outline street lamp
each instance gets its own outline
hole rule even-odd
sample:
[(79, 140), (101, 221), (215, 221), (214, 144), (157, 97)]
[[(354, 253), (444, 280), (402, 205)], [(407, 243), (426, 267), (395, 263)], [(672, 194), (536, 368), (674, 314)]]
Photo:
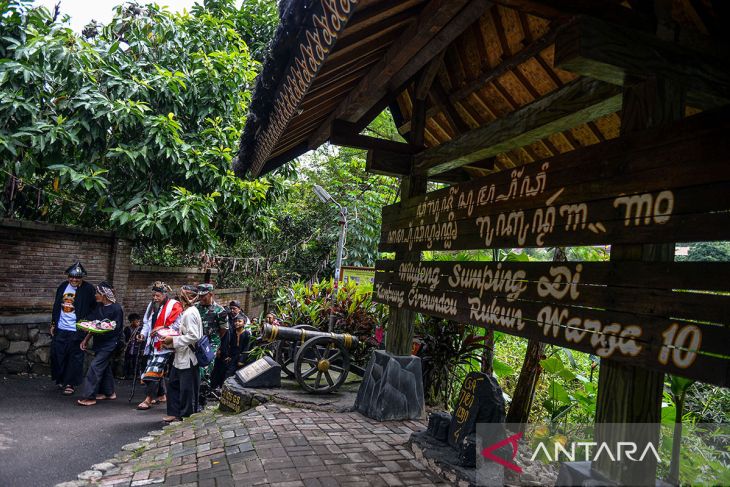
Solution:
[(341, 205), (324, 189), (320, 186), (315, 184), (313, 189), (318, 198), (324, 203), (333, 203), (338, 207), (340, 219), (339, 218), (340, 232), (335, 267), (335, 275), (332, 296), (332, 307), (333, 311), (330, 313), (328, 329), (331, 333), (333, 331), (335, 319), (334, 311), (334, 307), (337, 303), (338, 285), (340, 278), (340, 270), (342, 262), (342, 257), (347, 227), (347, 209)]

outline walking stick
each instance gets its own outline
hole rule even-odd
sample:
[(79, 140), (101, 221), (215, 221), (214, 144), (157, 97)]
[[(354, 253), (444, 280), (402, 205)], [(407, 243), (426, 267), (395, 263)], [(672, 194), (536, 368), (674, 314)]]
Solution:
[(135, 391), (138, 378), (137, 376), (138, 372), (141, 353), (145, 347), (139, 342), (139, 347), (136, 354), (135, 363), (132, 382), (132, 388), (130, 396), (128, 402), (131, 403), (134, 396)]

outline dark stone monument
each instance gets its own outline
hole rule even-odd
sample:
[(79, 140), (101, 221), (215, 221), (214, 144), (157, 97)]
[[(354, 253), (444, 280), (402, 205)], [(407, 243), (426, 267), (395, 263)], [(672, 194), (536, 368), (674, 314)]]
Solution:
[(281, 387), (281, 366), (272, 358), (268, 356), (264, 357), (240, 369), (236, 373), (236, 377), (238, 381), (243, 387), (250, 388), (255, 388), (259, 387), (264, 388)]
[[(477, 441), (483, 438), (477, 438), (476, 427), (477, 423), (499, 423), (502, 428), (505, 420), (505, 406), (502, 392), (495, 378), (482, 373), (473, 372), (467, 375), (461, 389), (453, 416), (446, 412), (435, 412), (429, 415), (427, 431), (412, 433), (409, 444), (417, 459), (423, 463), (431, 470), (456, 485), (503, 485), (501, 466), (496, 476), (490, 472), (485, 476), (483, 471), (477, 468)], [(486, 484), (480, 483), (479, 475)]]
[(466, 436), (459, 445), (459, 462), (461, 466), (472, 468), (476, 467), (476, 433), (474, 432)]
[(378, 421), (393, 420), (419, 419), (423, 414), (425, 405), (422, 379), (421, 358), (413, 356), (394, 356), (382, 350), (375, 350), (372, 355), (367, 367), (355, 402), (354, 409), (366, 416)]
[(219, 403), (219, 409), (224, 412), (240, 413), (264, 403), (269, 402), (266, 396), (259, 394), (253, 389), (247, 389), (241, 385), (237, 377), (233, 376), (225, 381), (223, 386)]
[(472, 372), (467, 375), (463, 383), (451, 422), (448, 434), (448, 443), (458, 449), (462, 449), (462, 444), (469, 435), (476, 432), (476, 423), (503, 423), (505, 419), (505, 406), (502, 392), (495, 377), (478, 372)]

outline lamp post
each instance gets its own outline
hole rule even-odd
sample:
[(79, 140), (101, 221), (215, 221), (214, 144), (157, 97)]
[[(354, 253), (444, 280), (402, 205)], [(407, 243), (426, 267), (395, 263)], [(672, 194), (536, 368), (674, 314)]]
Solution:
[(339, 218), (340, 232), (335, 267), (335, 275), (332, 296), (332, 311), (329, 318), (328, 331), (331, 332), (333, 331), (335, 319), (334, 308), (337, 302), (338, 286), (340, 278), (340, 272), (342, 261), (342, 257), (347, 227), (347, 209), (341, 205), (325, 190), (320, 186), (315, 184), (313, 189), (318, 198), (324, 203), (334, 203), (339, 209)]

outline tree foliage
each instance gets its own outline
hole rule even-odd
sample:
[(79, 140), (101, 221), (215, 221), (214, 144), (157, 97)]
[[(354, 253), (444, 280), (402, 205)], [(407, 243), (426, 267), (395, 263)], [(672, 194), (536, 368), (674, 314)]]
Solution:
[(725, 262), (730, 261), (730, 242), (724, 241), (718, 241), (716, 242), (698, 242), (678, 245), (689, 245), (688, 256), (677, 256), (677, 261), (702, 261)]
[[(194, 6), (190, 13), (172, 13), (155, 5), (125, 4), (117, 8), (113, 19), (107, 26), (89, 25), (80, 36), (45, 8), (32, 8), (27, 1), (0, 0), (0, 156), (6, 188), (3, 201), (6, 215), (120, 230), (139, 240), (149, 242), (172, 242), (188, 249), (211, 249), (221, 240), (233, 241), (245, 232), (260, 236), (269, 235), (275, 226), (267, 211), (287, 188), (282, 175), (247, 182), (234, 176), (229, 163), (243, 128), (252, 83), (260, 64), (252, 58), (247, 44), (237, 30), (245, 16), (232, 0), (217, 0)], [(250, 39), (269, 28), (270, 17), (248, 17)], [(269, 22), (259, 29), (257, 21)]]
[[(232, 260), (218, 260), (217, 265), (222, 272), (218, 275), (228, 285), (252, 285), (263, 295), (271, 297), (276, 289), (297, 280), (319, 279), (333, 275), (339, 228), (338, 208), (333, 204), (322, 203), (313, 192), (315, 183), (327, 190), (338, 203), (348, 209), (348, 226), (343, 265), (373, 266), (378, 255), (382, 207), (396, 202), (399, 184), (397, 179), (366, 173), (365, 168), (365, 151), (353, 149), (324, 146), (291, 164), (290, 172), (297, 176), (287, 191), (287, 197), (278, 204), (272, 214), (275, 238), (248, 235), (231, 248), (229, 254), (251, 259), (258, 258), (261, 262), (249, 265), (246, 272), (239, 262), (234, 273)], [(398, 137), (390, 114), (386, 112), (375, 119), (367, 130), (375, 136), (394, 139)]]

